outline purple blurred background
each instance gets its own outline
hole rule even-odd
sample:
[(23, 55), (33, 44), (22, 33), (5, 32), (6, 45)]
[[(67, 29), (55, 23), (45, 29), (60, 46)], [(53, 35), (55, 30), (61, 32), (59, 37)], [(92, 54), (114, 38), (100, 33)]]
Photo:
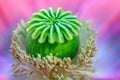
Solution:
[(10, 66), (13, 60), (9, 51), (9, 48), (11, 43), (11, 39), (13, 31), (16, 27), (17, 23), (19, 23), (21, 19), (26, 20), (28, 20), (31, 16), (33, 12), (36, 12), (43, 8), (46, 9), (49, 7), (53, 7), (55, 9), (62, 6), (63, 10), (69, 10), (73, 12), (73, 14), (77, 14), (77, 15), (82, 17), (82, 19), (89, 20), (93, 23), (98, 34), (97, 37), (97, 43), (98, 53), (95, 57), (96, 61), (93, 65), (95, 67), (96, 71), (94, 74), (94, 78), (96, 78), (96, 80), (120, 80), (120, 0), (10, 0), (0, 0), (0, 80), (11, 80), (11, 74), (9, 70), (10, 68)]

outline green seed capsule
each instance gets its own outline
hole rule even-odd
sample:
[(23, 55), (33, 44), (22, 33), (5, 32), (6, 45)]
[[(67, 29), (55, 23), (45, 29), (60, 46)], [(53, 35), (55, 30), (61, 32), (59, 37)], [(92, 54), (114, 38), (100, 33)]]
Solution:
[(80, 44), (79, 40), (78, 31), (81, 26), (81, 25), (77, 19), (77, 17), (73, 15), (69, 11), (63, 12), (61, 8), (58, 8), (56, 11), (51, 8), (47, 10), (41, 10), (40, 12), (36, 13), (33, 14), (32, 19), (27, 22), (28, 24), (27, 33), (26, 46), (28, 54), (34, 57), (38, 57), (38, 53), (39, 54), (43, 57), (44, 57), (51, 54), (58, 57), (64, 59), (62, 58), (68, 57), (72, 58), (76, 55)]

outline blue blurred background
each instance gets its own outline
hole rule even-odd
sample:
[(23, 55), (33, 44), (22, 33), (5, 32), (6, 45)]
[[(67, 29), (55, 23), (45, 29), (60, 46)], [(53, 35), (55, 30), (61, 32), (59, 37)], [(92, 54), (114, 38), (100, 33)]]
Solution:
[(11, 76), (11, 74), (9, 70), (10, 68), (10, 66), (13, 60), (11, 55), (9, 51), (9, 48), (11, 43), (11, 39), (13, 31), (17, 26), (21, 19), (26, 20), (28, 20), (31, 16), (33, 12), (36, 12), (40, 10), (41, 9), (47, 9), (48, 7), (52, 7), (55, 9), (62, 6), (63, 10), (68, 10), (72, 11), (72, 13), (82, 17), (82, 19), (86, 20), (90, 20), (94, 25), (95, 29), (97, 32), (97, 43), (98, 53), (95, 57), (96, 62), (94, 62), (93, 66), (95, 67), (96, 71), (94, 74), (94, 78), (97, 80), (120, 80), (120, 0), (0, 0), (0, 80), (10, 80)]

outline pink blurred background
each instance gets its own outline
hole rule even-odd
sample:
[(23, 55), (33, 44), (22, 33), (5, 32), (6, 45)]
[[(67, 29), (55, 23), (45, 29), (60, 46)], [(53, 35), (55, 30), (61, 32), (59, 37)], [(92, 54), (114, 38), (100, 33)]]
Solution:
[(11, 39), (13, 31), (16, 27), (17, 23), (19, 23), (21, 19), (26, 20), (28, 20), (31, 16), (33, 12), (36, 12), (40, 10), (41, 9), (47, 9), (48, 7), (52, 7), (55, 9), (62, 6), (63, 10), (69, 10), (73, 12), (73, 14), (75, 14), (82, 17), (82, 19), (89, 20), (93, 23), (98, 34), (97, 37), (97, 43), (98, 53), (95, 57), (96, 62), (94, 62), (93, 66), (95, 67), (96, 71), (94, 74), (94, 78), (97, 80), (120, 80), (120, 0), (0, 0), (0, 80), (13, 80), (11, 74), (10, 70), (9, 72), (10, 66), (13, 60), (9, 51), (9, 48), (11, 43)]

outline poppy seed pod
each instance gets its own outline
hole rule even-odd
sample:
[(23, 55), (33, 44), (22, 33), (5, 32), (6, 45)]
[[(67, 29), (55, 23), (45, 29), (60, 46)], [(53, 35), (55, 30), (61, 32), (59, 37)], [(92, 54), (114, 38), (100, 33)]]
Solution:
[(43, 57), (44, 57), (51, 54), (49, 53), (52, 53), (52, 55), (63, 59), (63, 58), (68, 57), (72, 58), (77, 54), (80, 43), (79, 36), (78, 37), (78, 32), (81, 26), (82, 26), (80, 22), (77, 20), (77, 16), (71, 15), (73, 14), (69, 11), (63, 12), (61, 8), (58, 8), (56, 11), (51, 8), (47, 9), (49, 10), (45, 10), (43, 9), (39, 11), (41, 12), (34, 13), (32, 17), (27, 23), (28, 23), (28, 27), (26, 31), (27, 31), (26, 46), (28, 52), (31, 56), (38, 57), (38, 53), (39, 54)]
[(95, 55), (97, 50), (96, 47), (96, 34), (92, 27), (91, 23), (88, 22), (90, 21), (83, 21), (82, 24), (78, 21), (76, 16), (73, 16), (70, 11), (69, 13), (68, 11), (64, 12), (59, 8), (55, 11), (50, 8), (48, 10), (44, 10), (44, 9), (37, 13), (34, 13), (31, 20), (27, 21), (21, 20), (17, 27), (14, 31), (12, 38), (11, 49), (11, 53), (15, 60), (11, 67), (11, 71), (12, 71), (14, 76), (22, 77), (25, 78), (22, 80), (91, 80), (92, 78), (92, 72), (94, 72), (94, 68), (92, 67), (93, 59), (94, 55)]

